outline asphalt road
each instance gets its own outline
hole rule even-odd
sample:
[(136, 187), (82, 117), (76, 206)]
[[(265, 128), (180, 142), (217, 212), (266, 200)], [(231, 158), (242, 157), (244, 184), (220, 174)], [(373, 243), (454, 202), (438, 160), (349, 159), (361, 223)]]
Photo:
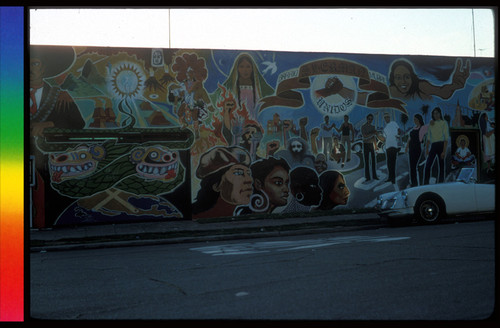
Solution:
[(32, 253), (30, 261), (30, 314), (35, 319), (198, 319), (341, 320), (481, 320), (489, 317), (493, 313), (495, 297), (495, 263), (494, 220), (425, 226), (418, 226), (315, 235), (238, 240), (222, 242), (192, 243), (55, 252)]

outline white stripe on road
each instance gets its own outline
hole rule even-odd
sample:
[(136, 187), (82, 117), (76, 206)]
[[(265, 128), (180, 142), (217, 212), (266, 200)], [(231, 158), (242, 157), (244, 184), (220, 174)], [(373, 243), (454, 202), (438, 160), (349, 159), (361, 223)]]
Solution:
[(261, 253), (267, 253), (273, 251), (288, 251), (293, 250), (317, 248), (349, 243), (364, 242), (386, 242), (410, 239), (410, 237), (398, 237), (380, 236), (376, 237), (366, 236), (350, 236), (348, 237), (338, 237), (292, 241), (259, 242), (251, 243), (228, 244), (193, 248), (189, 249), (193, 251), (198, 251), (208, 255), (216, 256), (231, 255), (239, 255)]

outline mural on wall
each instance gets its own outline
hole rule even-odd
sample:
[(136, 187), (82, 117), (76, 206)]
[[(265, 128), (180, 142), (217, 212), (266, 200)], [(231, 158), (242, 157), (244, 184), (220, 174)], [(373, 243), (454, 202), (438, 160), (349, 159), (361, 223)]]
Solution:
[[(39, 86), (39, 95), (35, 92), (30, 104), (31, 152), (34, 156), (36, 177), (35, 182), (35, 196), (43, 197), (45, 204), (35, 204), (35, 210), (48, 212), (55, 225), (90, 223), (119, 222), (159, 219), (180, 219), (187, 215), (177, 206), (190, 194), (186, 175), (189, 157), (186, 153), (191, 145), (191, 131), (180, 131), (177, 121), (165, 106), (166, 88), (158, 81), (170, 82), (162, 67), (156, 69), (157, 79), (153, 65), (159, 66), (159, 62), (155, 54), (149, 62), (144, 56), (151, 51), (139, 50), (135, 53), (129, 53), (115, 49), (32, 46), (30, 50), (30, 85), (34, 91)], [(60, 67), (56, 75), (54, 67)]]
[[(56, 223), (69, 223), (71, 217), (79, 217), (81, 222), (205, 218), (240, 215), (262, 215), (365, 208), (373, 205), (378, 194), (411, 186), (449, 181), (458, 168), (465, 165), (477, 167), (477, 178), (487, 182), (495, 177), (495, 134), (494, 61), (489, 58), (475, 58), (218, 50), (32, 46), (30, 50), (30, 88), (32, 92), (30, 115), (31, 153), (35, 158), (34, 199), (66, 198), (58, 211)], [(45, 195), (40, 196), (36, 181), (45, 186)]]

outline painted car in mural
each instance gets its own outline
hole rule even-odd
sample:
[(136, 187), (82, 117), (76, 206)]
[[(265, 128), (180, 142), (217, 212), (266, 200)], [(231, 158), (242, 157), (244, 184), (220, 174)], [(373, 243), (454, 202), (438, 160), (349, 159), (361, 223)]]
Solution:
[(475, 167), (478, 181), (482, 182), (495, 177), (495, 91), (494, 60), (490, 58), (460, 58), (450, 57), (198, 49), (176, 49), (44, 46), (30, 46), (30, 141), (32, 214), (38, 227), (65, 224), (213, 218), (217, 217), (291, 215), (316, 211), (349, 211), (374, 207), (379, 195), (415, 186), (442, 184), (450, 180), (461, 166)]
[(388, 218), (392, 224), (404, 222), (403, 218), (413, 217), (417, 219), (420, 223), (429, 224), (435, 223), (447, 216), (462, 214), (479, 213), (495, 213), (495, 184), (484, 184), (476, 183), (474, 176), (475, 168), (471, 167), (464, 167), (460, 171), (456, 178), (456, 181), (408, 188), (401, 191), (385, 193), (377, 197), (377, 203), (375, 207), (381, 217)]

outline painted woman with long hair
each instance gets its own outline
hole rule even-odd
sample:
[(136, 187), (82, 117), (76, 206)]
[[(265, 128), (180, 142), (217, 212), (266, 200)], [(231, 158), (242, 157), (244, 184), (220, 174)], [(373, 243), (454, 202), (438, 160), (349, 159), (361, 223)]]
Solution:
[[(253, 120), (257, 120), (257, 105), (260, 99), (273, 94), (274, 90), (265, 80), (252, 57), (246, 53), (241, 53), (236, 59), (228, 77), (223, 84), (224, 87), (232, 92), (235, 96), (239, 107), (243, 109), (243, 104), (248, 112), (250, 117), (249, 118)], [(216, 98), (220, 92), (220, 89), (218, 89), (215, 94)]]
[(348, 201), (350, 195), (350, 191), (346, 184), (344, 177), (340, 172), (333, 170), (329, 170), (323, 172), (319, 177), (319, 184), (322, 191), (322, 199), (319, 205), (314, 210), (331, 210), (339, 205), (346, 205)]
[(238, 208), (238, 214), (263, 213), (272, 213), (277, 207), (281, 207), (287, 205), (289, 193), (289, 172), (290, 168), (286, 160), (279, 158), (274, 158), (272, 156), (252, 163), (250, 167), (254, 184), (253, 183), (254, 192), (251, 197), (248, 206), (242, 206)]
[(454, 70), (450, 78), (452, 82), (438, 86), (433, 84), (427, 80), (420, 78), (415, 72), (412, 63), (404, 59), (400, 59), (391, 64), (389, 75), (389, 89), (392, 97), (409, 100), (417, 97), (421, 99), (428, 100), (432, 98), (432, 96), (436, 96), (442, 99), (448, 99), (453, 95), (455, 91), (463, 88), (470, 74), (471, 65), (467, 60), (464, 67), (461, 59), (457, 59)]
[(439, 168), (438, 179), (438, 183), (444, 182), (445, 170), (445, 160), (449, 136), (449, 129), (447, 121), (443, 119), (442, 113), (440, 107), (435, 107), (432, 111), (432, 119), (429, 124), (427, 135), (426, 148), (425, 156), (427, 157), (424, 172), (424, 184), (429, 184), (430, 180), (431, 170), (435, 160), (437, 160)]

